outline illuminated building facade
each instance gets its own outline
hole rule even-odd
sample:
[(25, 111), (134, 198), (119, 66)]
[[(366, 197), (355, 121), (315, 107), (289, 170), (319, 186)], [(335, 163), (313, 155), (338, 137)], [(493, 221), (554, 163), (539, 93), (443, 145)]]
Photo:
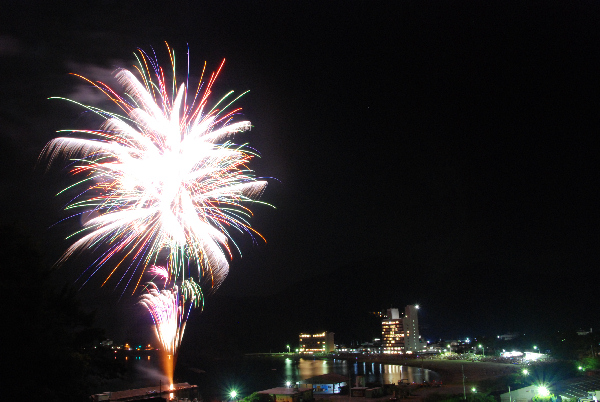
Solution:
[(386, 314), (382, 314), (382, 339), (383, 353), (390, 354), (394, 354), (411, 353), (423, 350), (426, 346), (422, 341), (419, 333), (418, 322), (418, 305), (410, 305), (406, 306), (404, 316), (400, 317), (399, 309), (395, 308), (388, 309)]
[(399, 354), (404, 352), (404, 341), (403, 322), (399, 315), (399, 310), (396, 308), (387, 309), (387, 314), (383, 314), (382, 327), (382, 339), (383, 353), (390, 354)]
[(302, 333), (299, 337), (300, 344), (299, 351), (301, 353), (329, 353), (335, 351), (334, 336), (334, 332), (324, 332), (317, 334), (308, 334)]

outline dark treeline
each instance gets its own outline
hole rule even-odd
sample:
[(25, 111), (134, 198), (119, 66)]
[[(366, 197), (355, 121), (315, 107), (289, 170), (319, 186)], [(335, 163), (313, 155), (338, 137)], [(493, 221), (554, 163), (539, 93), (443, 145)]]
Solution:
[(104, 337), (104, 330), (94, 327), (94, 313), (86, 311), (80, 304), (76, 290), (69, 286), (56, 289), (52, 284), (52, 268), (44, 259), (42, 246), (34, 241), (32, 237), (13, 225), (0, 227), (0, 260), (2, 276), (0, 287), (3, 301), (1, 321), (3, 325), (3, 369), (5, 370), (3, 396), (7, 400), (28, 395), (44, 401), (81, 401), (89, 397), (91, 388), (104, 378), (113, 377), (122, 369), (117, 362), (109, 359), (106, 351), (92, 348)]

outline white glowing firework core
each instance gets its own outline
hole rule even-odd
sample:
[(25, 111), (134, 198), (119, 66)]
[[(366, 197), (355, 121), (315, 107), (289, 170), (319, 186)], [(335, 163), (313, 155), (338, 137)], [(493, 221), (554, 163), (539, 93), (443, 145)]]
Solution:
[[(63, 255), (64, 260), (76, 251), (101, 243), (111, 245), (101, 260), (101, 264), (121, 252), (126, 252), (143, 262), (142, 267), (146, 267), (164, 249), (168, 249), (172, 261), (184, 254), (199, 267), (199, 276), (208, 275), (213, 287), (218, 287), (228, 272), (229, 229), (252, 233), (248, 220), (250, 212), (242, 203), (259, 198), (267, 183), (256, 179), (246, 166), (254, 155), (242, 147), (230, 143), (227, 138), (237, 132), (250, 130), (250, 121), (231, 122), (232, 116), (216, 109), (204, 112), (213, 77), (197, 105), (186, 104), (187, 92), (185, 85), (179, 87), (173, 100), (166, 96), (165, 84), (157, 73), (158, 84), (151, 83), (146, 76), (142, 83), (130, 71), (122, 69), (115, 75), (134, 103), (128, 102), (97, 84), (127, 113), (127, 117), (102, 112), (107, 118), (102, 131), (83, 131), (97, 137), (93, 139), (64, 137), (54, 139), (47, 145), (43, 154), (53, 160), (62, 155), (79, 160), (73, 172), (87, 174), (89, 188), (68, 207), (96, 211), (98, 216), (86, 222), (84, 234)], [(171, 272), (176, 278), (180, 272)]]

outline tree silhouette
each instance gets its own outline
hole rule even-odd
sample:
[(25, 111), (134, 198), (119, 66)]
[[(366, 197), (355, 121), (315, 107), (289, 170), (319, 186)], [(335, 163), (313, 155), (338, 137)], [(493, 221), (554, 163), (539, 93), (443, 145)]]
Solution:
[(87, 352), (94, 341), (102, 336), (102, 331), (92, 327), (94, 314), (83, 311), (76, 297), (76, 291), (67, 286), (57, 291), (51, 284), (51, 269), (45, 261), (41, 246), (15, 226), (0, 226), (0, 267), (2, 274), (0, 292), (3, 302), (1, 317), (5, 342), (3, 363), (9, 379), (3, 392), (4, 398), (11, 394), (15, 397), (29, 395), (47, 401), (66, 401), (85, 400), (90, 394), (86, 383), (91, 357)]

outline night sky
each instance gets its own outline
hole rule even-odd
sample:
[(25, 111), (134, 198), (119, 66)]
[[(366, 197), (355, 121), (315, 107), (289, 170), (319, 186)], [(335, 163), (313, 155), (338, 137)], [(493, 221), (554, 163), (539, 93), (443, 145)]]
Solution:
[[(430, 336), (468, 336), (555, 327), (597, 327), (597, 286), (600, 238), (598, 142), (600, 107), (600, 4), (596, 1), (465, 1), (342, 1), (338, 2), (270, 1), (146, 2), (100, 1), (94, 3), (7, 1), (0, 12), (0, 165), (0, 204), (3, 223), (16, 223), (31, 232), (44, 246), (49, 261), (54, 263), (70, 243), (62, 239), (78, 228), (76, 219), (51, 226), (66, 216), (61, 207), (70, 200), (53, 196), (71, 180), (63, 170), (36, 165), (38, 154), (58, 130), (84, 125), (83, 109), (47, 97), (64, 96), (105, 106), (103, 98), (85, 86), (69, 72), (107, 81), (116, 67), (132, 67), (136, 48), (155, 50), (164, 67), (169, 64), (164, 40), (176, 50), (179, 74), (185, 74), (185, 57), (189, 44), (191, 73), (197, 75), (206, 59), (209, 69), (216, 69), (223, 58), (227, 60), (214, 91), (216, 97), (231, 89), (251, 92), (238, 102), (254, 129), (236, 138), (256, 148), (263, 157), (252, 165), (258, 176), (273, 177), (262, 198), (277, 208), (257, 207), (251, 224), (267, 238), (267, 244), (240, 240), (243, 256), (234, 256), (228, 278), (216, 294), (207, 299), (207, 316), (219, 314), (220, 300), (229, 306), (250, 297), (270, 312), (284, 297), (298, 300), (296, 307), (317, 312), (313, 325), (328, 330), (326, 317), (335, 315), (341, 300), (364, 311), (421, 303), (422, 320)], [(121, 292), (86, 284), (80, 292), (88, 306), (99, 309), (99, 321), (113, 338), (133, 336), (148, 320), (128, 294), (116, 301)], [(59, 280), (72, 281), (85, 265), (85, 256), (59, 269)], [(305, 288), (318, 282), (318, 296)], [(253, 314), (240, 307), (227, 313)]]

